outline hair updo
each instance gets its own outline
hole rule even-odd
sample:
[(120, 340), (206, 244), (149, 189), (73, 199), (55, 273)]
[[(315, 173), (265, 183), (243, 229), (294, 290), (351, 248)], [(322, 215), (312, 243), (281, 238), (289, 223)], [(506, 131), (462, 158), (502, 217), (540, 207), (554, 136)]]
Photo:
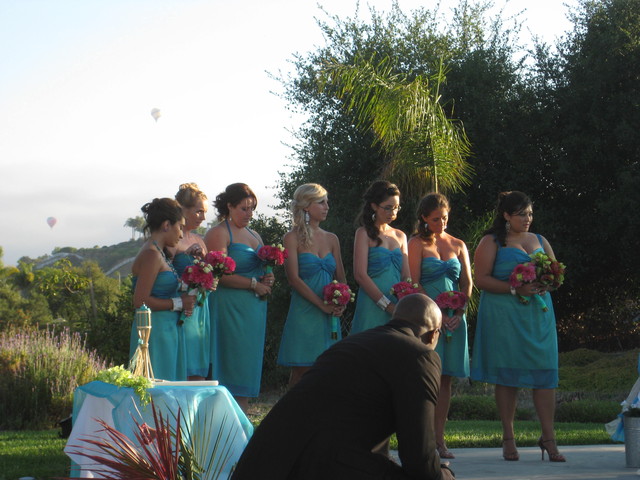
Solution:
[(229, 210), (228, 205), (236, 206), (243, 200), (247, 198), (252, 198), (254, 201), (254, 209), (257, 205), (257, 198), (252, 190), (244, 183), (234, 183), (226, 187), (225, 191), (217, 195), (213, 204), (218, 213), (217, 217), (219, 221), (229, 218)]
[(180, 185), (179, 190), (176, 194), (175, 198), (182, 207), (187, 208), (191, 208), (195, 206), (196, 202), (200, 199), (206, 203), (207, 197), (198, 187), (196, 183), (186, 183)]
[(379, 236), (379, 229), (375, 226), (374, 214), (375, 212), (371, 206), (372, 203), (378, 205), (383, 202), (388, 198), (394, 196), (400, 196), (400, 191), (396, 185), (387, 181), (381, 180), (373, 183), (363, 195), (363, 203), (362, 210), (358, 217), (358, 223), (364, 227), (369, 238), (375, 241), (378, 247), (382, 242)]
[(428, 217), (434, 210), (443, 209), (450, 210), (448, 199), (443, 195), (439, 193), (430, 193), (421, 199), (417, 209), (417, 216), (418, 218), (416, 228), (417, 235), (422, 239), (426, 241), (430, 244), (433, 244), (435, 240), (433, 231), (427, 229), (425, 223), (424, 218)]
[(321, 185), (314, 183), (307, 183), (298, 187), (294, 193), (290, 208), (293, 219), (293, 228), (297, 233), (299, 244), (304, 247), (309, 247), (312, 242), (312, 232), (305, 220), (305, 210), (313, 203), (321, 200), (327, 196), (327, 191)]
[(145, 234), (152, 233), (160, 229), (163, 223), (168, 220), (172, 226), (183, 218), (183, 214), (180, 205), (176, 200), (169, 198), (154, 198), (151, 202), (147, 203), (141, 207), (141, 211), (144, 213), (145, 225), (143, 230)]
[(532, 201), (525, 193), (518, 191), (508, 191), (499, 193), (496, 209), (495, 216), (491, 227), (484, 232), (484, 234), (495, 234), (499, 245), (505, 246), (507, 233), (506, 226), (506, 220), (504, 214), (512, 215), (517, 213), (532, 205)]

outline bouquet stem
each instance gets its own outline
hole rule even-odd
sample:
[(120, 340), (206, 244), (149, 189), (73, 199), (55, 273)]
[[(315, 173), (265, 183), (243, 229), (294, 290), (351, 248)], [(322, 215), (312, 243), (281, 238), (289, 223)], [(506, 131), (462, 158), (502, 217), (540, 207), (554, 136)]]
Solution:
[[(452, 337), (452, 333), (448, 328), (444, 328), (445, 334), (445, 339), (448, 344), (451, 341)], [(454, 310), (449, 308), (447, 310), (447, 315), (450, 319), (454, 314)]]
[(331, 335), (330, 335), (332, 340), (338, 340), (338, 334), (340, 326), (340, 322), (338, 317), (332, 316), (331, 317)]
[(534, 294), (533, 297), (535, 302), (540, 306), (544, 313), (548, 311), (548, 307), (545, 302), (539, 294)]

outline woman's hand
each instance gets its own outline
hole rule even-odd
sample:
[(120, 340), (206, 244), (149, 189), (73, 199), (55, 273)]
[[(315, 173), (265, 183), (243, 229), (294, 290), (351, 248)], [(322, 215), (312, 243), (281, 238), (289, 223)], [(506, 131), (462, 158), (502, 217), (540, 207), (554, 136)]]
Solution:
[(334, 305), (333, 307), (332, 305), (332, 310), (331, 315), (337, 317), (341, 317), (347, 307), (344, 305)]
[(446, 316), (448, 315), (443, 315), (443, 327), (452, 332), (456, 330), (460, 325), (462, 321), (462, 315), (457, 313), (450, 317)]
[(271, 287), (266, 285), (262, 280), (259, 282), (257, 282), (253, 290), (260, 297), (265, 296), (271, 294)]
[(542, 286), (537, 282), (531, 282), (533, 283), (528, 283), (516, 288), (517, 294), (523, 296), (531, 296), (540, 292)]
[(275, 277), (273, 273), (267, 273), (260, 278), (260, 283), (262, 283), (267, 286), (271, 288), (275, 283)]
[(391, 302), (386, 306), (385, 311), (390, 314), (393, 315), (393, 314), (395, 310), (396, 304), (392, 302)]
[(183, 307), (183, 312), (188, 318), (192, 313), (195, 306), (197, 297), (192, 295), (185, 293), (181, 295)]

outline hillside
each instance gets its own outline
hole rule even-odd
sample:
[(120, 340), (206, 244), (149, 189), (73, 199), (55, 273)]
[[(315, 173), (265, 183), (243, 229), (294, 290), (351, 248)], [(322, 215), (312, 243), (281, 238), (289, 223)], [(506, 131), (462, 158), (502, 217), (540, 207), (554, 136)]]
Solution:
[(38, 269), (51, 265), (61, 258), (67, 258), (75, 267), (85, 261), (95, 261), (106, 274), (113, 276), (125, 276), (129, 274), (131, 262), (138, 252), (143, 243), (143, 239), (138, 239), (124, 242), (115, 245), (89, 248), (85, 248), (63, 247), (54, 249), (50, 255), (44, 255), (35, 259), (27, 257), (23, 257), (19, 260), (29, 263), (34, 263)]

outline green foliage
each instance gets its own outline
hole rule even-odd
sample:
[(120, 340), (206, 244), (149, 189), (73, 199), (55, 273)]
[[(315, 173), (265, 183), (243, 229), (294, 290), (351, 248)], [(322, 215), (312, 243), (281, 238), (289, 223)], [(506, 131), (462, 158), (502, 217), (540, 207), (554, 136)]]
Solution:
[(99, 370), (104, 369), (104, 362), (97, 357), (95, 351), (87, 351), (83, 342), (78, 334), (72, 334), (66, 329), (58, 333), (48, 328), (47, 330), (8, 331), (0, 332), (0, 429), (40, 428), (53, 425), (62, 418), (70, 414), (72, 407), (73, 393), (76, 387), (91, 380)]
[(496, 404), (494, 398), (490, 396), (464, 395), (452, 396), (448, 419), (454, 420), (466, 420), (470, 419), (479, 420), (499, 420)]
[[(559, 389), (565, 392), (600, 393), (610, 393), (617, 394), (620, 402), (625, 398), (638, 377), (638, 356), (640, 350), (636, 349), (622, 353), (598, 354), (582, 350), (560, 354)], [(565, 364), (565, 355), (568, 359)], [(592, 361), (587, 361), (590, 357)]]
[(600, 400), (587, 399), (583, 400), (576, 400), (558, 405), (555, 418), (556, 422), (598, 423), (605, 424), (615, 419), (621, 410), (620, 403), (612, 400)]
[(50, 429), (35, 431), (0, 431), (0, 476), (0, 480), (14, 480), (28, 475), (38, 479), (47, 479), (67, 475), (69, 470), (69, 458), (63, 451), (67, 439), (61, 438), (58, 431)]
[(145, 377), (134, 374), (121, 365), (99, 371), (92, 380), (99, 381), (115, 385), (119, 387), (125, 387), (132, 388), (139, 398), (142, 406), (146, 405), (150, 402), (151, 398), (148, 392), (148, 389), (153, 387), (151, 381)]

